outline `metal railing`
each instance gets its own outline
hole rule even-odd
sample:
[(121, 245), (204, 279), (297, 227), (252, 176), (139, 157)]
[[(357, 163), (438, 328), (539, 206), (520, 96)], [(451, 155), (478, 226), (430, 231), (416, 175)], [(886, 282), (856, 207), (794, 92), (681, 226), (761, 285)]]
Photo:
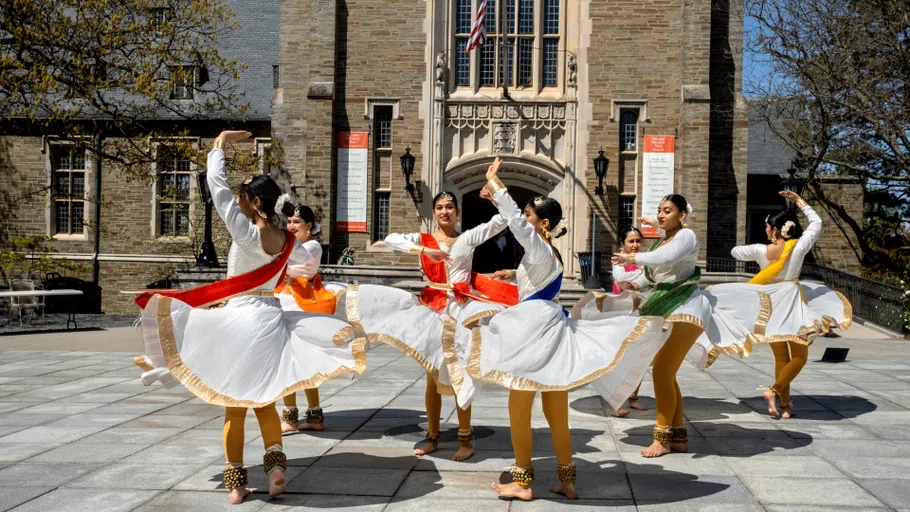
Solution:
[[(904, 301), (903, 291), (899, 288), (826, 267), (813, 264), (803, 264), (800, 279), (818, 281), (843, 294), (852, 304), (854, 315), (885, 328), (896, 333), (902, 332)], [(705, 268), (706, 272), (722, 272), (752, 274), (759, 272), (759, 266), (753, 262), (745, 262), (729, 258), (707, 258)]]

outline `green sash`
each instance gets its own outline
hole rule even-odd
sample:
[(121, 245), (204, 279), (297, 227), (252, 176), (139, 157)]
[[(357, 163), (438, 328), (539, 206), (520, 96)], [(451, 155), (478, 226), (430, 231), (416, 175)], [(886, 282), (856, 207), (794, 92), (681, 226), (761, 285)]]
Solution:
[[(695, 289), (697, 289), (701, 274), (700, 268), (696, 266), (692, 275), (683, 280), (672, 283), (657, 283), (653, 285), (653, 291), (639, 309), (639, 315), (644, 316), (660, 316), (665, 318), (671, 314), (689, 298)], [(646, 278), (653, 283), (653, 271), (646, 265), (644, 271)], [(654, 250), (658, 247), (662, 240), (656, 240), (649, 250)]]

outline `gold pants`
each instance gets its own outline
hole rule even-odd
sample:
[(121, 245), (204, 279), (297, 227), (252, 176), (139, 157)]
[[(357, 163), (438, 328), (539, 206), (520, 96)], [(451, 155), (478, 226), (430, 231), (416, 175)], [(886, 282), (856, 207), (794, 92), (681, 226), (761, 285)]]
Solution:
[(652, 374), (657, 413), (657, 428), (679, 427), (683, 426), (683, 398), (676, 379), (677, 373), (686, 355), (702, 331), (699, 327), (688, 323), (674, 322), (672, 333), (664, 345), (658, 352), (653, 360)]
[[(244, 425), (247, 408), (237, 407), (227, 407), (226, 412), (223, 431), (223, 440), (226, 462), (236, 465), (243, 463), (244, 432)], [(265, 449), (275, 445), (282, 446), (281, 426), (280, 419), (273, 402), (265, 407), (254, 409), (259, 425)]]
[[(428, 373), (425, 397), (425, 402), (428, 426), (428, 436), (432, 437), (439, 434), (440, 429), (442, 398), (437, 389), (436, 380)], [(458, 418), (459, 429), (465, 430), (471, 428), (471, 408), (464, 410), (456, 406), (456, 411)]]
[(790, 384), (800, 372), (806, 363), (808, 356), (808, 346), (792, 342), (774, 342), (770, 344), (775, 358), (775, 383), (770, 387), (778, 396), (783, 407), (789, 407), (791, 402), (790, 399)]
[[(309, 408), (316, 408), (320, 407), (320, 401), (318, 388), (314, 388), (310, 389), (306, 389), (305, 392)], [(296, 393), (287, 395), (283, 398), (284, 406), (289, 408), (293, 407), (297, 407), (296, 397)]]
[[(533, 403), (536, 392), (528, 391), (510, 390), (509, 399), (509, 409), (511, 438), (517, 467), (527, 467), (531, 465), (532, 453), (532, 437), (531, 420)], [(550, 392), (541, 392), (543, 410), (549, 426), (558, 465), (569, 465), (572, 461), (572, 443), (568, 421), (568, 391), (554, 391)]]

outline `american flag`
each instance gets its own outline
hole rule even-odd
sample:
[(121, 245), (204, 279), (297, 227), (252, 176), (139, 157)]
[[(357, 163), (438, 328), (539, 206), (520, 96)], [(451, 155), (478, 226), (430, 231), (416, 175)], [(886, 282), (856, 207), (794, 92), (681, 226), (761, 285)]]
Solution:
[(480, 0), (477, 15), (473, 23), (472, 28), (466, 49), (468, 53), (476, 47), (485, 43), (487, 39), (485, 24), (485, 19), (487, 0)]

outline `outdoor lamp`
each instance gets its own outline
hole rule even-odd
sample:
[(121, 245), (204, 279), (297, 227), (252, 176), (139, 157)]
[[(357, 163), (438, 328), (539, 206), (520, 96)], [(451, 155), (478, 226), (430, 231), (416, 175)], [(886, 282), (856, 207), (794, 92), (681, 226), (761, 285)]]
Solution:
[(606, 176), (609, 164), (609, 159), (604, 154), (604, 150), (601, 148), (599, 152), (599, 156), (593, 159), (595, 173), (598, 179), (598, 185), (595, 189), (594, 194), (600, 196), (604, 196), (605, 192), (603, 186), (603, 181)]
[[(795, 193), (796, 195), (801, 196), (804, 188), (804, 181), (796, 175), (798, 168), (800, 165), (798, 160), (794, 160), (791, 164), (791, 167), (786, 171), (790, 176), (781, 182), (781, 189), (784, 191), (790, 191)], [(786, 204), (788, 209), (793, 210), (795, 209), (795, 204), (787, 199)]]
[(405, 153), (400, 158), (402, 171), (405, 177), (406, 183), (405, 190), (413, 190), (413, 186), (410, 181), (411, 175), (413, 174), (414, 166), (416, 158), (410, 153), (409, 144), (406, 148)]

